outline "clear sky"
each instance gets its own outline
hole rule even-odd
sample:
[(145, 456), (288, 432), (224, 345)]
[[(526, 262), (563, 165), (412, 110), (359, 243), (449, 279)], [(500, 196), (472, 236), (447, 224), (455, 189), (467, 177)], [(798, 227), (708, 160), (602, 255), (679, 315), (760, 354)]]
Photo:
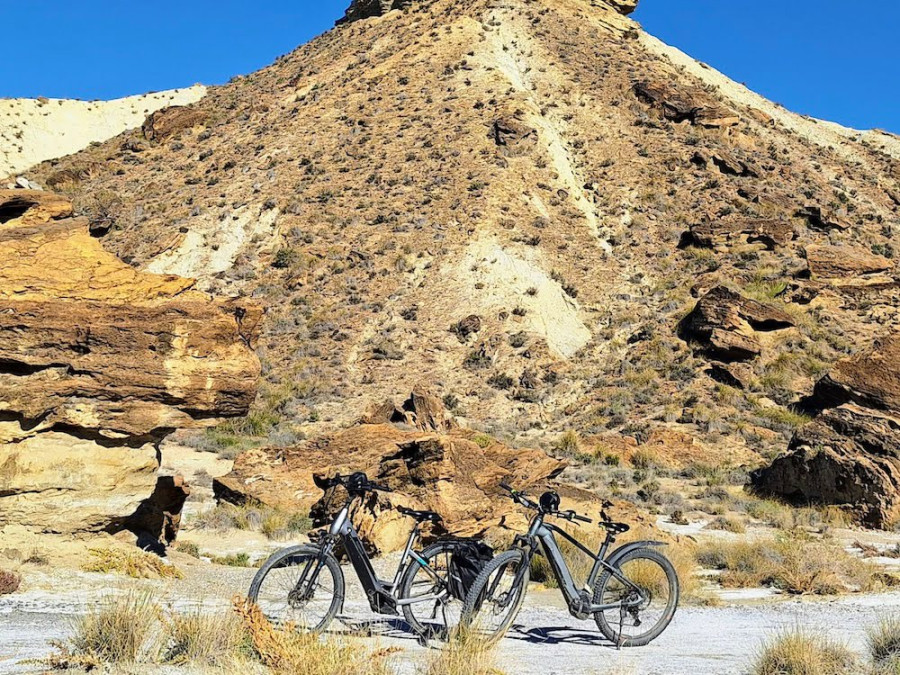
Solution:
[[(332, 26), (350, 0), (271, 0), (252, 2), (233, 0), (160, 0), (150, 3), (99, 0), (0, 0), (0, 14), (4, 27), (0, 48), (0, 97), (35, 97), (110, 98), (201, 83), (220, 84), (236, 74), (252, 72)], [(880, 127), (900, 134), (900, 1), (870, 0), (864, 3), (828, 0), (643, 0), (635, 16), (651, 33), (793, 110), (861, 128)]]

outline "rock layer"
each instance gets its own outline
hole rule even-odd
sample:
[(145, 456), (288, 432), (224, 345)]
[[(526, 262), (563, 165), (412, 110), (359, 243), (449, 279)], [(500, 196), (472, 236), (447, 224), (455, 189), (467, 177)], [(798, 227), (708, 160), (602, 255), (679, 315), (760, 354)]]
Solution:
[[(192, 289), (192, 280), (140, 273), (106, 252), (89, 234), (86, 219), (52, 218), (71, 214), (71, 206), (53, 194), (1, 191), (0, 212), (18, 214), (0, 224), (0, 527), (13, 522), (42, 532), (71, 533), (121, 527), (157, 487), (158, 443), (171, 429), (209, 424), (220, 418), (244, 415), (254, 398), (260, 364), (249, 346), (256, 335), (261, 314), (259, 307), (233, 301), (216, 301)], [(32, 203), (23, 212), (17, 204)]]

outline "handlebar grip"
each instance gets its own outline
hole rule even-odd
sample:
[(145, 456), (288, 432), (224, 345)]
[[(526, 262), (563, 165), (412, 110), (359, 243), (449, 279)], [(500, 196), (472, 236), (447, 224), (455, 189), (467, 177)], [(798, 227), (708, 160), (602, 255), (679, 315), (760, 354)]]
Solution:
[(386, 486), (374, 484), (371, 484), (370, 487), (374, 490), (385, 492), (392, 492), (394, 491), (390, 488)]
[(577, 514), (573, 514), (573, 518), (576, 520), (587, 523), (591, 523), (593, 522), (590, 518)]

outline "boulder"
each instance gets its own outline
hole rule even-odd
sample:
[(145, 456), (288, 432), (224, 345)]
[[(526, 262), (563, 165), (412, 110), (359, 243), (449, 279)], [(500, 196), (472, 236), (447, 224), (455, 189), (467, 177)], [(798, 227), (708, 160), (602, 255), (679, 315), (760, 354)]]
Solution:
[[(0, 468), (0, 527), (13, 523), (41, 532), (71, 534), (123, 528), (157, 488), (158, 444), (172, 429), (212, 425), (219, 419), (244, 415), (254, 400), (260, 365), (250, 346), (257, 334), (262, 311), (254, 305), (235, 301), (217, 301), (193, 289), (193, 280), (139, 272), (108, 253), (89, 234), (87, 220), (64, 218), (72, 211), (50, 195), (0, 225)], [(169, 539), (177, 522), (169, 499), (169, 525), (150, 535)]]
[(809, 404), (813, 408), (825, 410), (817, 418), (797, 431), (786, 453), (752, 475), (753, 485), (758, 492), (803, 504), (813, 503), (845, 506), (864, 523), (876, 527), (889, 527), (900, 515), (900, 335), (895, 334), (864, 353), (841, 361), (817, 383)]
[(635, 11), (640, 0), (603, 0), (617, 12), (623, 15), (629, 15)]
[(774, 219), (739, 219), (737, 220), (718, 220), (699, 223), (690, 227), (690, 242), (698, 246), (712, 248), (733, 243), (763, 243), (768, 250), (787, 245), (795, 236), (793, 227), (789, 221)]
[(398, 406), (394, 400), (389, 399), (372, 407), (362, 419), (361, 424), (377, 424), (400, 423), (426, 431), (449, 431), (457, 426), (452, 417), (447, 414), (441, 399), (435, 395), (420, 387), (414, 390), (404, 402)]
[(850, 246), (811, 245), (806, 247), (806, 254), (809, 274), (814, 278), (834, 280), (850, 279), (889, 271), (893, 269), (894, 263), (890, 259)]
[(832, 230), (844, 231), (850, 228), (850, 223), (830, 210), (824, 209), (818, 206), (813, 205), (803, 207), (797, 211), (796, 216), (805, 219), (808, 223), (809, 227), (813, 229), (826, 232)]
[(754, 490), (761, 495), (777, 497), (798, 505), (816, 504), (841, 506), (867, 526), (883, 528), (891, 526), (900, 514), (900, 418), (885, 416), (857, 406), (847, 405), (824, 413), (814, 421), (798, 430), (790, 444), (787, 453), (775, 459), (772, 464), (751, 474)]
[(725, 127), (737, 125), (740, 121), (739, 114), (723, 106), (706, 92), (700, 89), (687, 87), (679, 87), (670, 82), (644, 80), (633, 84), (633, 90), (638, 99), (657, 109), (665, 118), (675, 122), (687, 121), (694, 125), (709, 127)]
[(682, 321), (681, 332), (685, 339), (696, 341), (707, 354), (725, 361), (735, 361), (751, 359), (760, 354), (762, 348), (756, 333), (785, 329), (794, 325), (793, 319), (785, 312), (776, 307), (749, 299), (722, 286), (717, 286), (709, 291), (700, 299), (692, 312)]
[[(404, 544), (412, 521), (395, 511), (396, 505), (440, 512), (445, 522), (431, 534), (452, 533), (470, 537), (512, 528), (521, 531), (528, 515), (503, 496), (496, 486), (504, 479), (539, 494), (566, 466), (540, 450), (513, 448), (470, 431), (456, 430), (444, 433), (405, 430), (389, 424), (363, 424), (294, 448), (251, 450), (236, 458), (233, 472), (213, 482), (217, 498), (236, 503), (257, 502), (292, 510), (312, 509), (316, 522), (322, 525), (342, 502), (340, 497), (330, 501), (314, 484), (313, 475), (327, 476), (362, 471), (374, 480), (391, 488), (394, 492), (373, 494), (358, 506), (353, 521), (372, 550), (383, 552), (398, 550)], [(561, 486), (562, 495), (581, 504), (594, 501), (590, 494)]]
[(145, 138), (150, 141), (162, 142), (188, 129), (203, 125), (208, 122), (208, 112), (187, 106), (173, 106), (156, 111), (148, 116), (142, 126), (142, 132)]

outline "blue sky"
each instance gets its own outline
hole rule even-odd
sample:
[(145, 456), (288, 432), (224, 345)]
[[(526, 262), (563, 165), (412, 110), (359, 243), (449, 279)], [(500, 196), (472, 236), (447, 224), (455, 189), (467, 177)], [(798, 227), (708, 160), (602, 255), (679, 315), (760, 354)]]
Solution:
[[(0, 0), (0, 12), (5, 28), (0, 45), (0, 97), (109, 98), (200, 83), (223, 83), (236, 74), (252, 72), (332, 26), (350, 0), (270, 0), (250, 3), (233, 0), (158, 0), (154, 4), (101, 0)], [(896, 47), (900, 30), (900, 1), (871, 0), (856, 7), (843, 0), (642, 0), (635, 16), (650, 32), (792, 110), (862, 128), (879, 127), (900, 133), (900, 57)]]

